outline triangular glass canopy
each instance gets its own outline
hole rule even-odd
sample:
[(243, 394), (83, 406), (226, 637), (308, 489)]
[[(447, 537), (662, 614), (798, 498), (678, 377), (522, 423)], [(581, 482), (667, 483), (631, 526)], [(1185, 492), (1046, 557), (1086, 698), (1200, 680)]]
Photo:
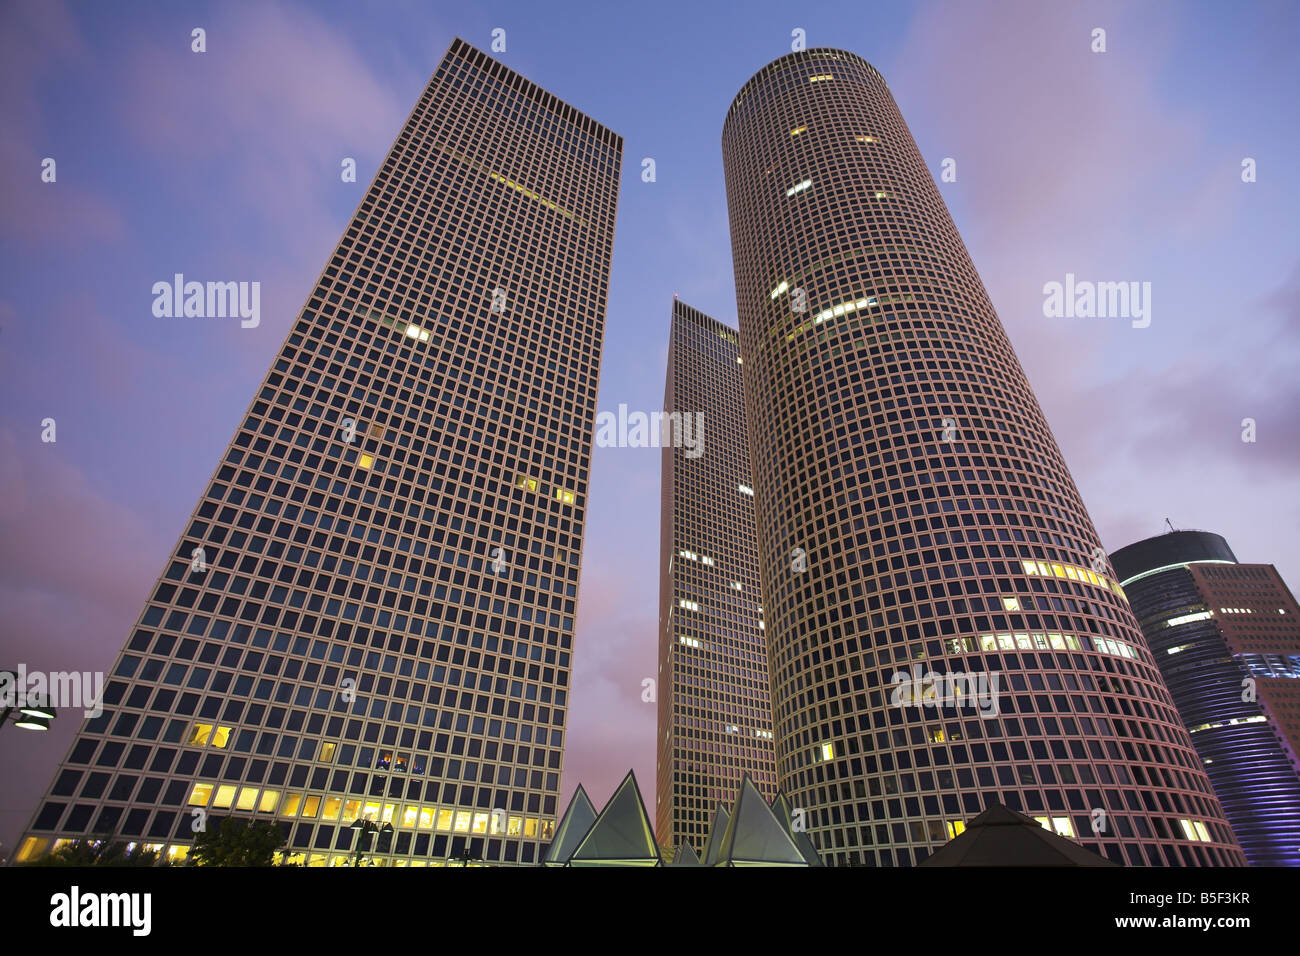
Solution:
[(594, 822), (567, 862), (571, 866), (660, 866), (661, 862), (651, 823), (641, 798), (634, 774), (630, 771)]

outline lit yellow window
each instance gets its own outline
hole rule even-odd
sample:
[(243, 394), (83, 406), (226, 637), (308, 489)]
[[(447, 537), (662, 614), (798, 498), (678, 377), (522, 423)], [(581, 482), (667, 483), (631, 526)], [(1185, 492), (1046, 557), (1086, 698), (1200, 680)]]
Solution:
[(240, 791), (237, 803), (237, 808), (241, 810), (251, 810), (255, 809), (258, 792), (258, 788), (244, 787)]
[(453, 811), (446, 809), (438, 810), (437, 827), (438, 832), (449, 832), (452, 830), (453, 818)]
[(1037, 568), (1035, 562), (1031, 561), (1022, 561), (1022, 566), (1026, 574), (1033, 575), (1037, 575)]
[(374, 460), (373, 456), (366, 454), (361, 454), (359, 460), (359, 466), (363, 469), (368, 470), (372, 467)]
[(361, 801), (353, 799), (345, 802), (343, 811), (342, 820), (349, 823), (356, 820), (360, 813), (361, 805)]
[(792, 136), (796, 136), (807, 130), (807, 126), (800, 126), (791, 130), (790, 135)]
[(230, 735), (232, 731), (232, 727), (217, 726), (212, 736), (211, 745), (215, 748), (219, 748), (223, 749), (227, 747)]
[(538, 489), (537, 480), (520, 474), (516, 479), (515, 485), (518, 488), (534, 492)]
[(20, 843), (15, 859), (18, 863), (26, 862), (37, 859), (42, 856), (49, 842), (47, 838), (27, 837)]
[(207, 745), (213, 729), (213, 725), (204, 723), (195, 723), (186, 742), (186, 744), (194, 746), (203, 746)]
[(1077, 576), (1073, 567), (1066, 565), (1065, 568), (1067, 578), (1071, 580), (1076, 580)]
[(934, 727), (929, 729), (929, 734), (931, 742), (942, 742), (946, 739), (942, 728)]
[(866, 135), (859, 135), (855, 137), (856, 141), (869, 144), (875, 142), (874, 136)]
[(402, 808), (400, 819), (400, 826), (410, 828), (416, 827), (419, 814), (419, 807), (414, 805), (408, 805)]
[(1013, 598), (1003, 598), (1002, 601), (1005, 611), (1019, 611), (1020, 607), (1017, 599)]
[(527, 818), (525, 825), (525, 837), (537, 837), (538, 822), (537, 818)]
[(573, 504), (576, 498), (575, 493), (558, 487), (555, 490), (555, 495), (556, 499), (561, 501), (566, 504)]
[(206, 806), (211, 798), (213, 788), (212, 784), (196, 783), (193, 788), (188, 803), (194, 806)]
[(834, 756), (834, 749), (832, 743), (823, 743), (820, 748), (822, 760), (831, 760)]
[(522, 831), (523, 818), (515, 816), (509, 817), (507, 835), (512, 836), (519, 836)]
[(434, 826), (435, 812), (433, 807), (420, 807), (418, 825), (420, 829), (430, 829)]
[(362, 810), (362, 816), (374, 822), (378, 822), (380, 811), (380, 804), (375, 801), (367, 801)]
[(215, 808), (224, 809), (230, 808), (235, 798), (236, 791), (237, 787), (230, 785), (221, 785), (217, 790), (213, 805)]
[(261, 795), (258, 808), (260, 812), (274, 813), (278, 804), (280, 794), (278, 790), (263, 790)]
[(952, 839), (964, 832), (966, 827), (964, 821), (948, 821), (946, 825), (949, 839)]
[(324, 805), (321, 816), (322, 820), (338, 820), (342, 809), (342, 802), (341, 798), (333, 797), (327, 797), (324, 802)]
[(1058, 564), (1052, 564), (1051, 567), (1054, 575), (1059, 578), (1065, 577), (1064, 569), (1062, 565)]
[(1038, 565), (1039, 574), (1042, 576), (1047, 576), (1051, 573), (1048, 567), (1044, 562), (1038, 562), (1037, 567)]
[(383, 809), (381, 822), (391, 824), (393, 821), (397, 805), (389, 803), (384, 805)]
[(471, 813), (466, 811), (457, 811), (454, 828), (455, 832), (469, 832), (471, 821)]
[(280, 815), (292, 817), (297, 815), (302, 802), (302, 794), (298, 793), (290, 793), (285, 795), (284, 802), (280, 811)]
[(305, 798), (300, 816), (304, 818), (313, 819), (317, 816), (320, 807), (321, 797), (313, 795)]
[(167, 857), (169, 861), (175, 864), (183, 863), (188, 857), (189, 847), (182, 845), (175, 845), (168, 848)]
[(479, 812), (474, 814), (472, 823), (471, 832), (478, 834), (483, 834), (487, 833), (488, 819), (488, 814)]
[(336, 750), (336, 743), (332, 742), (323, 742), (321, 746), (318, 758), (321, 762), (331, 762), (334, 758)]

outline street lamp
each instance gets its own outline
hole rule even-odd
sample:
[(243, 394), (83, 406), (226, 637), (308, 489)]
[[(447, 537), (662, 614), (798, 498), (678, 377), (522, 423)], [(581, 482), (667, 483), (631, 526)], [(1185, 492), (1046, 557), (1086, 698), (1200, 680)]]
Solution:
[(394, 829), (391, 823), (385, 823), (381, 826), (368, 818), (359, 818), (351, 824), (350, 828), (355, 831), (355, 854), (353, 866), (360, 866), (363, 849), (363, 841), (366, 835), (370, 835), (373, 840), (375, 834), (392, 834)]
[(39, 697), (19, 706), (17, 688), (18, 674), (10, 671), (0, 671), (0, 684), (12, 689), (12, 693), (5, 693), (6, 699), (12, 697), (13, 703), (4, 707), (3, 712), (0, 712), (0, 726), (9, 721), (15, 710), (19, 713), (12, 717), (12, 723), (21, 728), (31, 730), (48, 730), (50, 721), (56, 717), (56, 711), (53, 707), (45, 706)]

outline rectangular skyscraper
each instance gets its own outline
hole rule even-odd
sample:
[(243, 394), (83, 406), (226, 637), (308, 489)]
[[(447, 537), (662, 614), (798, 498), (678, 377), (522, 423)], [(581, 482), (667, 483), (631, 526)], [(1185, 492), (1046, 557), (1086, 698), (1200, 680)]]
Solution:
[(194, 821), (234, 815), (280, 822), (289, 830), (288, 847), (309, 865), (335, 865), (347, 859), (358, 817), (393, 824), (375, 848), (375, 861), (422, 866), (468, 851), (489, 861), (533, 863), (552, 832), (561, 772), (593, 426), (622, 151), (622, 138), (458, 39), (441, 62), (352, 218), (168, 560), (107, 682), (103, 715), (85, 723), (19, 847), (19, 858), (37, 857), (62, 839), (110, 831), (179, 859), (189, 851)]
[(704, 427), (690, 433), (699, 444), (694, 448), (663, 446), (662, 457), (659, 708), (656, 830), (661, 845), (689, 844), (701, 851), (713, 810), (720, 801), (733, 802), (746, 771), (770, 800), (776, 789), (767, 667), (739, 343), (735, 330), (675, 299), (673, 308), (664, 403), (665, 411), (696, 423), (701, 413)]

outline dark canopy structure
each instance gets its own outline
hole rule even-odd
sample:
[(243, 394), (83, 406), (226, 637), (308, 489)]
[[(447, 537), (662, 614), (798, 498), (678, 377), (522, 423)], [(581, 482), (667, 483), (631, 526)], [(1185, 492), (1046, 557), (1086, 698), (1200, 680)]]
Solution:
[(1034, 820), (996, 803), (974, 819), (964, 831), (918, 865), (925, 867), (1011, 867), (1112, 866), (1116, 864), (1043, 827)]

